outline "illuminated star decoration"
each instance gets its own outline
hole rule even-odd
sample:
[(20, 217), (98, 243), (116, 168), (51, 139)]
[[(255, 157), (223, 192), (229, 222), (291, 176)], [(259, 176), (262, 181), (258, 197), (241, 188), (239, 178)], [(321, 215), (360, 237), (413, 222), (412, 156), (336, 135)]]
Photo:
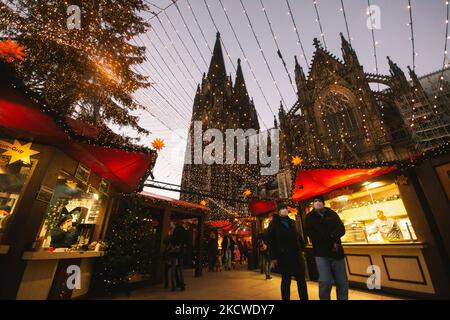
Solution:
[(395, 181), (397, 184), (398, 185), (407, 185), (408, 183), (408, 178), (406, 176), (402, 175), (396, 177)]
[(30, 157), (39, 153), (39, 151), (31, 150), (31, 142), (22, 146), (18, 140), (14, 140), (13, 145), (5, 141), (0, 141), (0, 148), (8, 150), (2, 153), (3, 156), (10, 156), (9, 164), (16, 163), (14, 162), (21, 161), (27, 164), (31, 163)]
[(203, 201), (200, 201), (200, 205), (202, 206), (206, 206), (206, 204), (207, 204), (205, 200), (201, 200)]
[(151, 144), (153, 148), (157, 150), (157, 151), (161, 151), (165, 146), (165, 144), (163, 140), (159, 138), (157, 138), (153, 140)]
[(246, 189), (243, 193), (244, 197), (248, 197), (252, 195), (252, 191), (250, 189)]
[(298, 156), (293, 156), (295, 157), (292, 157), (291, 163), (295, 166), (299, 166), (303, 163), (303, 159), (302, 158)]
[(24, 60), (25, 54), (23, 51), (25, 48), (19, 45), (17, 42), (13, 41), (9, 38), (6, 40), (0, 41), (0, 57), (3, 57), (9, 64), (15, 60), (13, 59)]

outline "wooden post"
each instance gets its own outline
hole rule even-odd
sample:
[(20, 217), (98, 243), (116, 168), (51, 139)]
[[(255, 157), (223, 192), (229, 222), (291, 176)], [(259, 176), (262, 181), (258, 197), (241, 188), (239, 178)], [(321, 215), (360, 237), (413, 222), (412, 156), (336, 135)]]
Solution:
[(203, 215), (198, 217), (198, 232), (196, 242), (197, 252), (198, 252), (196, 261), (195, 266), (195, 277), (199, 277), (202, 276), (202, 272), (203, 266), (202, 268), (203, 256), (203, 247), (202, 243), (203, 237), (203, 228), (204, 230), (203, 221)]
[(165, 262), (163, 258), (164, 254), (166, 240), (168, 236), (168, 234), (171, 218), (172, 211), (167, 206), (164, 210), (162, 217), (161, 226), (161, 236), (159, 250), (161, 259), (159, 259), (159, 264), (157, 270), (156, 279), (157, 283), (159, 283), (163, 281)]

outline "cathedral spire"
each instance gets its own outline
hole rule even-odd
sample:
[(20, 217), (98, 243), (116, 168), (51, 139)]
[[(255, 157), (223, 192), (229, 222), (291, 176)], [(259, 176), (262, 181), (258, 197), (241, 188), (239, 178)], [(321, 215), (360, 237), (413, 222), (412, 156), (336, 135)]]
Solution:
[(306, 102), (307, 99), (308, 101), (308, 97), (307, 80), (305, 74), (302, 67), (300, 65), (296, 56), (295, 57), (295, 77), (297, 89), (297, 93), (298, 97), (302, 102)]
[(412, 70), (410, 66), (406, 67), (408, 68), (409, 74), (412, 80), (414, 87), (418, 88), (422, 88), (422, 86), (419, 80), (417, 75), (413, 69)]
[(408, 82), (404, 73), (396, 63), (391, 60), (389, 56), (387, 57), (390, 69), (390, 74), (391, 72), (392, 77), (401, 82), (406, 83)]
[(351, 45), (344, 36), (342, 32), (340, 33), (341, 39), (341, 48), (343, 56), (344, 61), (347, 63), (359, 65), (359, 61), (355, 51)]
[(226, 80), (226, 72), (224, 59), (222, 50), (221, 45), (221, 41), (220, 34), (218, 31), (216, 35), (216, 40), (210, 65), (207, 77), (209, 79), (213, 82), (217, 80), (225, 82)]
[(239, 97), (247, 97), (246, 101), (247, 99), (248, 101), (248, 93), (245, 82), (242, 70), (241, 64), (241, 60), (239, 58), (237, 61), (237, 68), (235, 81), (234, 90), (235, 94)]

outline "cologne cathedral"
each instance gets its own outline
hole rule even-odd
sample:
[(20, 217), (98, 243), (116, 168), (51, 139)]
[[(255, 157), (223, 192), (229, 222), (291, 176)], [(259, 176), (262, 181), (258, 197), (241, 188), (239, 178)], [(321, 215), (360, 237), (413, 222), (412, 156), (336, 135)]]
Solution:
[[(449, 106), (442, 94), (426, 92), (421, 82), (413, 70), (409, 69), (410, 81), (394, 61), (387, 57), (391, 75), (384, 75), (365, 73), (356, 53), (349, 42), (341, 35), (343, 61), (322, 47), (318, 40), (314, 39), (315, 51), (307, 77), (296, 59), (295, 70), (296, 83), (298, 91), (298, 101), (294, 107), (287, 112), (280, 108), (279, 115), (285, 151), (281, 159), (286, 167), (291, 155), (300, 155), (308, 165), (329, 164), (345, 164), (399, 160), (408, 158), (437, 146), (449, 140), (450, 134), (450, 113)], [(448, 82), (442, 81), (441, 86), (448, 87)]]
[[(229, 129), (241, 129), (245, 130), (252, 129), (258, 132), (260, 128), (254, 102), (249, 98), (239, 59), (237, 63), (236, 74), (233, 86), (232, 76), (227, 74), (221, 44), (220, 34), (218, 32), (208, 73), (203, 75), (202, 84), (198, 86), (194, 102), (193, 111), (189, 133), (188, 147), (186, 153), (186, 160), (189, 156), (190, 161), (185, 161), (181, 183), (182, 191), (180, 199), (196, 203), (205, 201), (207, 206), (213, 209), (213, 215), (222, 216), (227, 216), (246, 213), (247, 207), (243, 194), (245, 190), (252, 188), (258, 178), (259, 170), (257, 165), (243, 164), (195, 164), (194, 159), (194, 144), (193, 140), (194, 122), (201, 121), (203, 132), (208, 129), (217, 129), (224, 133)], [(205, 193), (212, 196), (207, 198), (196, 192)], [(203, 142), (203, 150), (208, 143)], [(223, 158), (225, 163), (225, 149)]]

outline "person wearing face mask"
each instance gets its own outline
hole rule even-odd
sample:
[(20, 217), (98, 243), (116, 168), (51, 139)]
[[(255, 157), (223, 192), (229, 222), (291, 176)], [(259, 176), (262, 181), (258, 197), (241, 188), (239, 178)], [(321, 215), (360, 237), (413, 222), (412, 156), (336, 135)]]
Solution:
[(269, 246), (269, 255), (271, 259), (271, 266), (272, 268), (277, 266), (282, 276), (281, 287), (282, 300), (290, 300), (290, 292), (291, 278), (296, 277), (298, 293), (301, 300), (308, 300), (307, 284), (305, 278), (305, 263), (303, 253), (305, 244), (301, 235), (298, 231), (294, 220), (290, 219), (288, 215), (288, 209), (286, 205), (280, 202), (277, 205), (278, 214), (274, 215), (269, 225), (267, 232), (267, 238)]
[(348, 282), (344, 257), (344, 253), (340, 238), (345, 235), (345, 227), (338, 215), (332, 209), (325, 207), (325, 201), (323, 196), (317, 196), (313, 198), (314, 209), (306, 216), (305, 223), (305, 233), (311, 239), (319, 277), (319, 296), (321, 300), (330, 300), (331, 291), (333, 283), (336, 285), (337, 300), (348, 300)]

